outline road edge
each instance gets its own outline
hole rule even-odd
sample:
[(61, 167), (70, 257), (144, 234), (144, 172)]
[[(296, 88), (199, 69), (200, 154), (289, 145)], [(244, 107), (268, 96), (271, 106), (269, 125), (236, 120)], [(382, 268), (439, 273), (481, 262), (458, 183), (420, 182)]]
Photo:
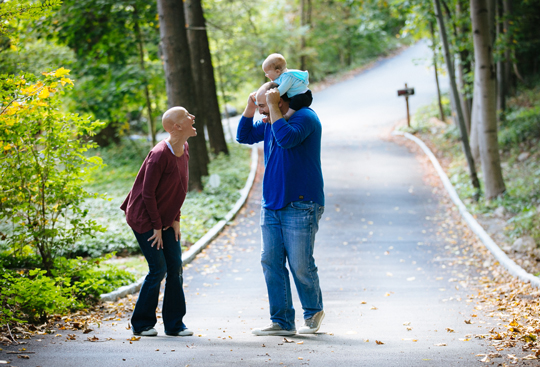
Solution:
[(471, 230), (478, 236), (484, 245), (507, 271), (521, 280), (525, 282), (529, 282), (535, 287), (540, 288), (540, 279), (532, 274), (528, 273), (505, 254), (468, 211), (465, 205), (461, 200), (446, 174), (442, 168), (439, 162), (428, 146), (420, 139), (409, 133), (395, 130), (391, 134), (397, 136), (402, 136), (416, 143), (421, 148), (431, 161), (451, 199), (458, 208), (461, 215), (468, 225)]
[[(245, 185), (240, 191), (241, 196), (230, 211), (225, 215), (224, 219), (220, 221), (215, 225), (202, 237), (194, 244), (190, 248), (190, 249), (182, 254), (182, 262), (184, 266), (192, 262), (199, 253), (208, 246), (211, 242), (237, 214), (246, 202), (250, 191), (253, 185), (256, 174), (258, 163), (258, 147), (253, 144), (251, 154), (251, 163), (250, 172)], [(140, 290), (146, 276), (143, 276), (133, 283), (119, 288), (109, 293), (100, 295), (100, 300), (104, 302), (113, 302), (120, 298), (125, 297), (126, 295), (134, 293)]]

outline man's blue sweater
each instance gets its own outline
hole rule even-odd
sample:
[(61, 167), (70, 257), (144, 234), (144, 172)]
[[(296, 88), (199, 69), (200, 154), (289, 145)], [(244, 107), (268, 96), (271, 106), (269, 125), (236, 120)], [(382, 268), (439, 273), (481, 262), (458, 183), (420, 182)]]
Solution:
[(252, 118), (241, 117), (237, 133), (237, 142), (245, 144), (253, 144), (264, 140), (265, 171), (263, 181), (263, 189), (262, 206), (267, 209), (278, 210), (295, 201), (313, 201), (324, 207), (323, 179), (322, 175), (320, 154), (321, 150), (321, 137), (322, 129), (320, 120), (314, 111), (309, 108), (302, 108), (293, 114), (288, 122), (282, 118), (272, 124), (259, 121), (254, 122)]

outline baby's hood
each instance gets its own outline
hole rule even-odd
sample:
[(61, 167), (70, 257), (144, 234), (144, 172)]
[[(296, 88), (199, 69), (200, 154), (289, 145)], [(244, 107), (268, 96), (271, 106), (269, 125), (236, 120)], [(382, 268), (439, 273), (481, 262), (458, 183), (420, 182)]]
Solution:
[(292, 74), (295, 78), (299, 79), (307, 83), (309, 82), (309, 75), (308, 71), (305, 71), (293, 69), (289, 69), (288, 72)]

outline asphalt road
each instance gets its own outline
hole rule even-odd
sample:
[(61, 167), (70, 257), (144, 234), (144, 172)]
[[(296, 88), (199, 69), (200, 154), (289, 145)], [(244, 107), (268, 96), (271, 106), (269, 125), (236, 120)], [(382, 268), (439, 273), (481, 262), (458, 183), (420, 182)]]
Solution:
[[(319, 270), (326, 314), (320, 333), (308, 336), (282, 337), (255, 337), (250, 329), (266, 325), (269, 321), (267, 294), (259, 261), (260, 245), (259, 214), (261, 171), (258, 176), (247, 205), (228, 229), (197, 259), (184, 270), (188, 311), (185, 322), (196, 334), (192, 337), (168, 337), (163, 335), (163, 325), (157, 325), (160, 336), (131, 342), (127, 318), (106, 322), (90, 334), (99, 338), (99, 342), (88, 342), (87, 336), (77, 331), (75, 340), (51, 336), (31, 340), (24, 347), (35, 354), (24, 360), (4, 353), (8, 350), (17, 350), (23, 346), (6, 348), (0, 355), (0, 359), (11, 358), (13, 365), (22, 366), (274, 366), (465, 366), (483, 365), (475, 354), (487, 352), (486, 342), (473, 336), (480, 331), (481, 314), (473, 325), (464, 323), (476, 312), (467, 300), (467, 291), (451, 281), (461, 270), (448, 265), (456, 254), (444, 237), (437, 234), (444, 213), (430, 187), (423, 180), (423, 171), (415, 156), (404, 147), (380, 138), (383, 132), (405, 116), (405, 102), (395, 93), (406, 82), (417, 90), (411, 100), (411, 110), (430, 102), (436, 96), (432, 71), (414, 60), (430, 58), (429, 50), (425, 44), (419, 44), (349, 80), (333, 86), (315, 95), (314, 107), (323, 122), (323, 169), (327, 202), (316, 243), (315, 257)], [(296, 296), (297, 327), (302, 325), (300, 304)]]

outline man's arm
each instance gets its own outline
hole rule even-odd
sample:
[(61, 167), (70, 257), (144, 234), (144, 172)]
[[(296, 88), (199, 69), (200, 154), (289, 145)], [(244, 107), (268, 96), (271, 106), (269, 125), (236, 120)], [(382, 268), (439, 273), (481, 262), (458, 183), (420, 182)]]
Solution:
[(264, 124), (260, 121), (253, 123), (253, 117), (256, 111), (255, 98), (256, 92), (250, 94), (246, 107), (239, 122), (237, 130), (237, 136), (236, 138), (237, 142), (244, 144), (253, 144), (262, 141), (264, 138)]

